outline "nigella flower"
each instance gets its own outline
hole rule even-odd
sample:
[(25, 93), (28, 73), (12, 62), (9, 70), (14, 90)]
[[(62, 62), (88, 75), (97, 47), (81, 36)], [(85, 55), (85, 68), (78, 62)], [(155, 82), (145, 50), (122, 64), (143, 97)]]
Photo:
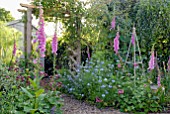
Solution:
[(111, 25), (111, 29), (115, 29), (116, 25), (116, 19), (115, 16), (112, 20)]
[(105, 94), (102, 94), (102, 97), (105, 97)]
[(16, 41), (14, 39), (13, 51), (13, 56), (17, 55), (16, 54), (16, 49), (17, 51), (16, 45)]
[(157, 84), (159, 88), (161, 85), (161, 77), (160, 74), (157, 78)]
[(114, 50), (117, 55), (119, 48), (119, 38), (120, 36), (118, 31), (114, 40)]
[(52, 52), (54, 55), (57, 51), (58, 45), (58, 39), (56, 33), (55, 31), (54, 36), (52, 40)]
[(44, 23), (43, 12), (42, 8), (40, 8), (40, 12), (39, 17), (40, 18), (39, 23), (40, 29), (39, 27), (38, 34), (38, 38), (39, 44), (38, 49), (39, 47), (41, 57), (45, 57), (46, 45), (46, 38), (44, 30)]
[(133, 33), (132, 34), (131, 41), (134, 46), (135, 42), (135, 28), (133, 28)]
[(149, 63), (149, 68), (147, 69), (152, 70), (153, 70), (155, 66), (155, 62), (154, 51), (152, 51), (151, 57)]

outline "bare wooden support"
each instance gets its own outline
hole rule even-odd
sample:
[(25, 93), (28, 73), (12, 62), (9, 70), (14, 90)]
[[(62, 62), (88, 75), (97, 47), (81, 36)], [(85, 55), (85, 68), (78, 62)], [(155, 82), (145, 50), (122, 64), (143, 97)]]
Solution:
[(31, 51), (31, 40), (32, 38), (31, 39), (32, 35), (32, 16), (31, 16), (33, 8), (32, 10), (32, 8), (28, 8), (27, 11), (27, 60), (29, 58)]

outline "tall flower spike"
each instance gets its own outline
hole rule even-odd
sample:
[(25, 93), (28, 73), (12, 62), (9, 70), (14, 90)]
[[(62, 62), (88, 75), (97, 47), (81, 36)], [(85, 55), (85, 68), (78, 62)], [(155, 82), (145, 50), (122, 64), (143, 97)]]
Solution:
[(157, 84), (159, 88), (161, 85), (161, 77), (160, 74), (157, 78)]
[(168, 66), (167, 70), (170, 71), (170, 56), (168, 62)]
[(149, 68), (147, 69), (152, 70), (153, 70), (155, 66), (155, 60), (154, 51), (152, 51), (152, 52), (149, 63)]
[(13, 51), (13, 56), (17, 55), (16, 54), (16, 49), (17, 51), (16, 45), (16, 41), (14, 39)]
[(57, 51), (58, 47), (58, 39), (56, 33), (55, 31), (54, 36), (52, 40), (52, 52), (54, 55)]
[(118, 31), (114, 40), (114, 50), (116, 54), (118, 54), (119, 46), (119, 38), (120, 36)]
[(133, 31), (131, 39), (132, 44), (134, 45), (135, 43), (135, 28), (133, 26)]
[(115, 29), (116, 25), (116, 18), (115, 17), (112, 19), (110, 31), (112, 29)]
[(87, 49), (88, 59), (89, 61), (91, 57), (90, 54), (89, 47), (87, 45)]
[(40, 27), (38, 31), (38, 38), (39, 44), (38, 49), (39, 47), (41, 57), (45, 57), (46, 45), (46, 38), (44, 30), (44, 24), (43, 11), (42, 7), (40, 7), (39, 16), (40, 20), (39, 21), (39, 25)]

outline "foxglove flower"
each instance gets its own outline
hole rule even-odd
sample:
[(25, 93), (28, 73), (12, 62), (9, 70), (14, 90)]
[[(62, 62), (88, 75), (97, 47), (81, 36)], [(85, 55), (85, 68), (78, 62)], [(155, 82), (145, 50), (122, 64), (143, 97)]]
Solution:
[(16, 54), (16, 49), (17, 51), (16, 45), (16, 41), (14, 41), (13, 50), (13, 56), (17, 55)]
[(58, 47), (58, 39), (56, 33), (55, 31), (54, 36), (52, 40), (52, 52), (54, 55), (57, 51)]
[(160, 74), (157, 78), (157, 84), (159, 88), (161, 85), (161, 77)]
[(116, 54), (118, 54), (119, 46), (119, 38), (120, 36), (118, 31), (114, 40), (114, 50)]
[(147, 69), (152, 70), (153, 70), (155, 66), (155, 61), (154, 50), (151, 55), (151, 57), (149, 63), (149, 68)]
[(45, 57), (46, 45), (46, 38), (44, 30), (44, 23), (43, 12), (42, 8), (40, 8), (40, 12), (39, 17), (40, 18), (39, 23), (40, 29), (39, 27), (38, 34), (38, 38), (39, 44), (38, 49), (39, 47), (41, 57)]
[(111, 29), (115, 29), (116, 25), (116, 19), (115, 16), (112, 20), (111, 25)]
[(168, 71), (170, 71), (170, 58), (169, 56), (168, 65)]
[(87, 47), (87, 48), (88, 60), (90, 60), (91, 56), (90, 57), (89, 47)]
[(135, 32), (133, 31), (131, 39), (132, 44), (134, 45), (135, 43)]

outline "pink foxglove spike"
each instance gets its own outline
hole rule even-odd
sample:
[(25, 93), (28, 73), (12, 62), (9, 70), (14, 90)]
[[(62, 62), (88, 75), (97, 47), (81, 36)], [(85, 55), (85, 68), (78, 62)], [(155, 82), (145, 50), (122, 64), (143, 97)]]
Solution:
[(152, 52), (149, 63), (149, 68), (147, 69), (152, 70), (153, 70), (155, 66), (155, 60), (154, 51), (152, 51)]
[(118, 54), (119, 46), (119, 38), (120, 36), (118, 31), (114, 40), (114, 50), (116, 54)]
[(133, 31), (131, 39), (132, 44), (134, 45), (135, 43), (135, 28), (133, 26)]
[(91, 57), (90, 54), (89, 47), (87, 47), (87, 49), (88, 59), (89, 61)]
[(14, 39), (13, 51), (13, 56), (17, 55), (16, 54), (16, 49), (17, 51), (16, 45), (16, 41)]
[(43, 12), (42, 7), (40, 7), (40, 11), (39, 14), (40, 12), (39, 16), (40, 20), (39, 21), (39, 25), (40, 27), (38, 31), (38, 37), (37, 35), (39, 43), (38, 49), (39, 47), (41, 57), (45, 57), (46, 45), (46, 38), (44, 30), (44, 23)]
[(161, 85), (161, 76), (158, 76), (157, 79), (157, 84), (159, 88)]
[(170, 58), (169, 56), (168, 65), (168, 69), (166, 70), (170, 71)]
[(58, 46), (58, 38), (56, 34), (56, 33), (55, 31), (54, 36), (52, 40), (52, 53), (56, 54), (55, 53), (57, 52)]
[(116, 19), (115, 16), (112, 20), (111, 25), (111, 29), (115, 29), (116, 25)]

